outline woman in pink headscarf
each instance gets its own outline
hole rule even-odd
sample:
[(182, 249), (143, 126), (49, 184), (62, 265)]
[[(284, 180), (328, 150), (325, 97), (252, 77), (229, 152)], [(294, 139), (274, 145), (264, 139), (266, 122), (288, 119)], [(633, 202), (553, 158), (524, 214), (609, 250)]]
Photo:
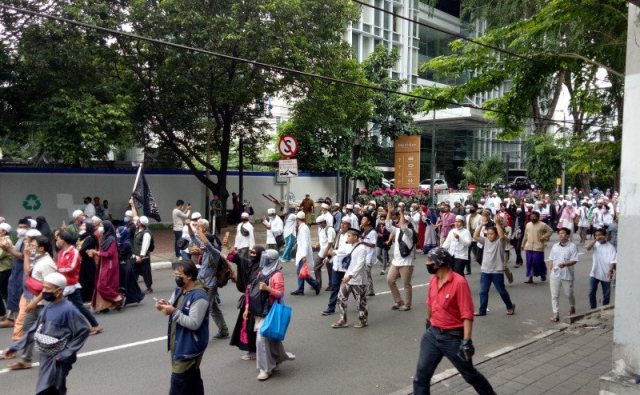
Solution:
[(574, 219), (576, 215), (576, 208), (566, 200), (563, 200), (562, 205), (559, 223), (558, 224), (558, 228), (566, 228), (572, 231), (574, 230)]

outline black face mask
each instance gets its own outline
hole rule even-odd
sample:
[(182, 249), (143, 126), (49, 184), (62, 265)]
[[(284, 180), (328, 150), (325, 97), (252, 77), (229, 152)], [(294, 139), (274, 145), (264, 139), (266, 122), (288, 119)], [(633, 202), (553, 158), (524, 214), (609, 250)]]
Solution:
[(428, 272), (433, 275), (437, 273), (438, 269), (435, 265), (426, 265), (427, 269)]
[(185, 283), (184, 278), (180, 277), (181, 276), (176, 276), (175, 278), (175, 282), (177, 286), (181, 288), (184, 287)]
[(43, 291), (42, 294), (44, 300), (48, 302), (52, 302), (56, 300), (56, 297), (54, 292), (51, 292)]

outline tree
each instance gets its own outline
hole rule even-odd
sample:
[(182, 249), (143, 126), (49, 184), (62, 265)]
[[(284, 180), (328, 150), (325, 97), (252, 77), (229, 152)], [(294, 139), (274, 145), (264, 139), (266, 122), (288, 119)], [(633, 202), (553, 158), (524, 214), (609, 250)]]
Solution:
[(503, 180), (505, 173), (505, 167), (504, 163), (499, 155), (494, 155), (478, 160), (467, 159), (464, 166), (461, 169), (467, 183), (482, 186), (493, 184)]
[[(479, 31), (478, 41), (496, 47), (503, 48), (517, 56), (501, 53), (488, 48), (460, 40), (453, 42), (451, 46), (452, 55), (435, 58), (421, 67), (421, 71), (431, 71), (443, 76), (469, 76), (468, 81), (462, 85), (443, 88), (431, 87), (419, 89), (418, 93), (459, 103), (470, 101), (497, 112), (487, 114), (494, 122), (494, 126), (503, 128), (502, 137), (507, 139), (522, 135), (526, 129), (531, 129), (536, 136), (548, 133), (558, 123), (553, 120), (561, 92), (565, 88), (570, 96), (570, 105), (572, 132), (577, 139), (582, 139), (593, 130), (621, 123), (627, 3), (623, 0), (594, 1), (590, 0), (569, 1), (517, 0), (470, 0), (463, 3), (464, 13), (474, 21), (486, 19), (488, 27), (487, 32)], [(480, 94), (499, 88), (507, 89), (503, 96), (481, 102), (476, 99)], [(447, 105), (427, 102), (423, 109), (442, 108)], [(598, 78), (598, 71), (603, 71), (606, 77), (604, 82)], [(613, 138), (618, 141), (618, 135), (614, 133)], [(583, 183), (588, 181), (584, 174)]]
[(530, 136), (525, 143), (525, 150), (526, 154), (525, 161), (528, 177), (533, 180), (538, 187), (544, 191), (553, 191), (556, 185), (555, 181), (562, 173), (563, 154), (561, 149), (557, 145), (552, 135), (539, 135), (535, 136)]

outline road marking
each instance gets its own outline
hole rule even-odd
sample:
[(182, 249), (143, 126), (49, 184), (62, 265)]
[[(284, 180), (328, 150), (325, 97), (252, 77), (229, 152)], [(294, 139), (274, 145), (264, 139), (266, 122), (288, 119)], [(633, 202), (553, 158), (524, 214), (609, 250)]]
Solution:
[[(168, 336), (159, 337), (120, 345), (91, 351), (80, 353), (76, 356), (79, 358), (96, 355), (128, 348), (144, 345), (157, 342), (166, 340)], [(6, 373), (12, 370), (6, 368), (1, 370), (0, 369), (0, 374)], [(39, 366), (39, 362), (32, 363), (32, 367), (36, 367)]]
[[(421, 287), (428, 286), (428, 283), (423, 283), (425, 284), (420, 284), (412, 286), (412, 289)], [(392, 292), (390, 291), (385, 291), (381, 292), (375, 293), (376, 296), (382, 295), (389, 294)], [(400, 291), (404, 291), (404, 288), (402, 288), (398, 290)]]

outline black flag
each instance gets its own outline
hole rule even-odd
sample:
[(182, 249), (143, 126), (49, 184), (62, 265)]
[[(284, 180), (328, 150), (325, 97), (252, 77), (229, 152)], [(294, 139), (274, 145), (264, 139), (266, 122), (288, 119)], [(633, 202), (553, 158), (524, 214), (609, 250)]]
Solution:
[(140, 211), (146, 216), (154, 219), (159, 222), (161, 221), (157, 204), (149, 187), (146, 179), (140, 168), (140, 176), (132, 194), (135, 206)]

